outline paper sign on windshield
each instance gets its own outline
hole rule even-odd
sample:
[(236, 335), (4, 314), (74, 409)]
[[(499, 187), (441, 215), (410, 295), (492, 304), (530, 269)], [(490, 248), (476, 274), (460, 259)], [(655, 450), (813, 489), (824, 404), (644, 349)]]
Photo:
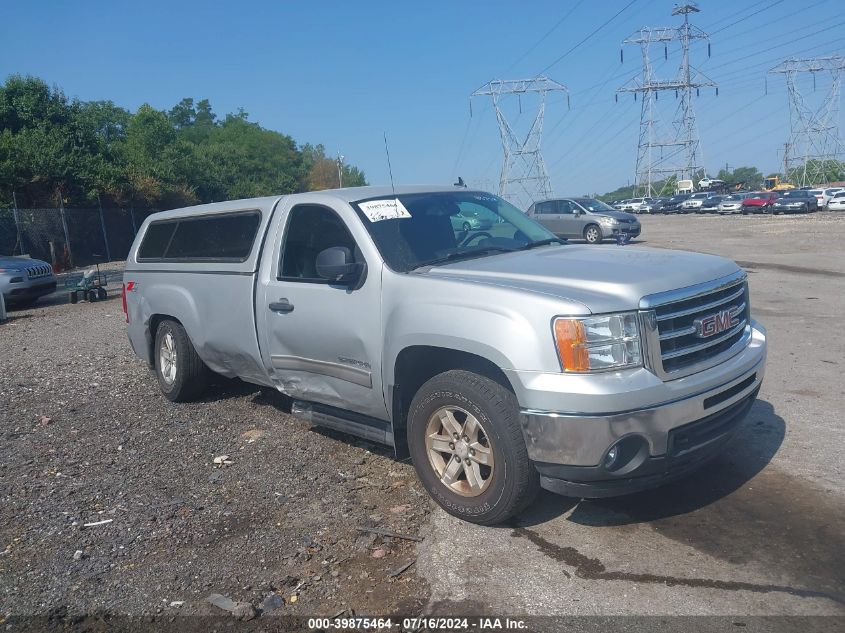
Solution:
[(358, 205), (362, 211), (371, 222), (375, 222), (392, 219), (411, 218), (411, 215), (398, 198), (391, 200), (375, 200), (358, 203)]

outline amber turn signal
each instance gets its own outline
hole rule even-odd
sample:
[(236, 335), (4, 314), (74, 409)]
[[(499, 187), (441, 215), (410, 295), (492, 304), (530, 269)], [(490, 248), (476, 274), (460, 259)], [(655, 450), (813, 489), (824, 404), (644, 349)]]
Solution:
[(564, 371), (586, 372), (590, 370), (590, 360), (588, 351), (585, 346), (587, 340), (584, 325), (580, 319), (559, 319), (554, 321), (554, 332), (560, 360)]

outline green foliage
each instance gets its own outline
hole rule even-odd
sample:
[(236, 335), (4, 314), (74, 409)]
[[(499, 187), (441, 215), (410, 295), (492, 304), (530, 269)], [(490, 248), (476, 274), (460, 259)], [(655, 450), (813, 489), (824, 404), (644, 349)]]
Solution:
[(738, 167), (731, 171), (725, 169), (721, 169), (716, 177), (730, 184), (736, 184), (745, 183), (744, 188), (751, 190), (756, 190), (762, 187), (764, 175), (755, 167)]
[(845, 162), (833, 159), (823, 161), (817, 160), (807, 161), (806, 170), (804, 166), (792, 168), (789, 172), (787, 182), (798, 185), (803, 181), (806, 172), (808, 178), (812, 178), (816, 181), (808, 183), (812, 185), (823, 185), (828, 183), (845, 181)]
[[(322, 145), (298, 147), (292, 137), (264, 128), (249, 120), (243, 109), (219, 119), (208, 100), (185, 98), (165, 113), (145, 103), (133, 114), (109, 101), (89, 102), (68, 99), (61, 90), (36, 78), (13, 75), (0, 88), (0, 206), (9, 205), (14, 191), (20, 206), (54, 206), (61, 202), (68, 206), (91, 204), (99, 198), (104, 203), (163, 209), (204, 202), (286, 193), (337, 186), (337, 162), (326, 156)], [(354, 166), (343, 164), (343, 186), (360, 186), (367, 183), (364, 174)]]

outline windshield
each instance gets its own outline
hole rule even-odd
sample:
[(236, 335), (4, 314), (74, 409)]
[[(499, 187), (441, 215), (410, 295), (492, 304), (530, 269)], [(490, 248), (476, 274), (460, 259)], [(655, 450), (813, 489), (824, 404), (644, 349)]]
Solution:
[[(516, 250), (538, 243), (558, 243), (554, 234), (529, 218), (521, 211), (500, 197), (484, 192), (462, 191), (404, 194), (360, 201), (353, 205), (389, 267), (398, 272), (407, 272), (422, 266)], [(380, 219), (385, 215), (373, 212), (379, 201), (387, 201), (389, 206), (397, 198), (401, 207), (392, 206), (393, 211), (388, 219)]]
[(592, 212), (609, 211), (615, 210), (610, 206), (603, 202), (595, 199), (587, 198), (574, 200), (583, 207)]

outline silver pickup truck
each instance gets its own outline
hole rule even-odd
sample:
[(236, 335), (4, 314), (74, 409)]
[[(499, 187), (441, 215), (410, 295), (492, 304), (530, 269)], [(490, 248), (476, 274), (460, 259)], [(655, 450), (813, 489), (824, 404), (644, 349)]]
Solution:
[[(540, 487), (578, 497), (612, 496), (654, 487), (685, 474), (722, 451), (757, 396), (765, 371), (766, 331), (752, 320), (746, 275), (734, 262), (711, 255), (636, 247), (572, 245), (564, 242), (495, 194), (452, 187), (365, 187), (227, 202), (157, 213), (144, 221), (127, 259), (123, 292), (129, 339), (134, 351), (153, 368), (162, 392), (172, 401), (186, 401), (201, 394), (210, 371), (277, 389), (292, 398), (292, 413), (313, 423), (393, 446), (400, 458), (410, 456), (420, 480), (440, 506), (460, 518), (487, 525), (502, 522), (528, 505)], [(474, 230), (452, 220), (457, 215), (494, 218), (487, 229)]]

